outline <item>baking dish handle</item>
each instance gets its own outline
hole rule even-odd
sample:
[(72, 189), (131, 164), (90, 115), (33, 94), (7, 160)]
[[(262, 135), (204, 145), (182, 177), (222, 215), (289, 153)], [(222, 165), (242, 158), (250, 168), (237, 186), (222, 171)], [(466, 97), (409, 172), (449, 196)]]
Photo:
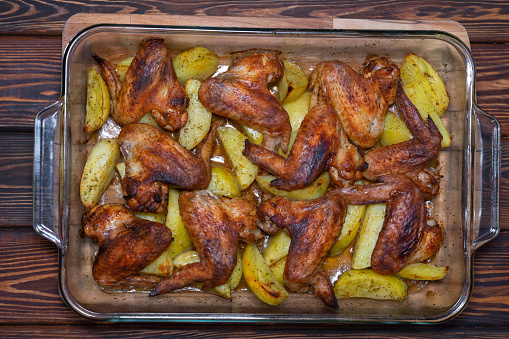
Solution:
[(33, 188), (33, 226), (35, 231), (44, 237), (56, 244), (60, 249), (65, 250), (64, 245), (59, 232), (61, 230), (60, 223), (60, 203), (60, 184), (60, 124), (64, 106), (64, 99), (60, 100), (39, 112), (35, 118), (34, 157)]
[(497, 236), (500, 230), (499, 219), (499, 197), (500, 175), (500, 154), (501, 150), (500, 137), (500, 124), (495, 118), (482, 110), (476, 105), (474, 105), (474, 166), (473, 195), (474, 211), (473, 223), (474, 229), (472, 241), (472, 247), (473, 251)]

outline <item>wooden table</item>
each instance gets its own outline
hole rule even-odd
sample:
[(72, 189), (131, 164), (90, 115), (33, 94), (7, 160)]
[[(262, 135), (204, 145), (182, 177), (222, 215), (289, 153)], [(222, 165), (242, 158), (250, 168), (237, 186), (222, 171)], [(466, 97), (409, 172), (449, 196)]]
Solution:
[[(369, 337), (393, 335), (403, 337), (431, 337), (437, 335), (479, 337), (506, 337), (509, 330), (509, 194), (506, 184), (509, 179), (509, 55), (509, 4), (506, 0), (477, 2), (451, 1), (320, 1), (193, 1), (135, 1), (129, 4), (122, 2), (77, 1), (71, 2), (60, 1), (44, 2), (28, 0), (23, 2), (5, 0), (0, 5), (0, 247), (0, 337), (13, 336), (82, 337), (86, 336), (109, 337), (217, 337), (273, 338), (278, 337)], [(497, 118), (502, 125), (502, 171), (500, 199), (500, 235), (477, 252), (475, 256), (475, 278), (473, 294), (469, 304), (459, 316), (446, 323), (433, 326), (381, 325), (306, 326), (302, 325), (225, 325), (133, 324), (97, 323), (79, 317), (62, 302), (57, 289), (57, 249), (53, 244), (36, 234), (32, 228), (33, 123), (35, 114), (58, 99), (60, 93), (62, 29), (67, 19), (77, 13), (108, 13), (161, 14), (239, 17), (252, 16), (294, 18), (341, 18), (400, 20), (452, 20), (460, 22), (467, 30), (477, 68), (477, 100), (480, 107)]]

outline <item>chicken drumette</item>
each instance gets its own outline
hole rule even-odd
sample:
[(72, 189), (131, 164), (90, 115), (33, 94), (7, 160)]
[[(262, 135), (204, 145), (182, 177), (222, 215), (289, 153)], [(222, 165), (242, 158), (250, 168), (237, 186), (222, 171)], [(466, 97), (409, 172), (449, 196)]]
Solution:
[(233, 120), (260, 131), (264, 136), (264, 146), (275, 151), (278, 142), (286, 153), (290, 139), (291, 127), (288, 115), (280, 103), (270, 92), (267, 85), (276, 81), (283, 75), (282, 65), (276, 54), (264, 53), (255, 53), (237, 60), (233, 64), (227, 71), (204, 81), (199, 90), (199, 100), (213, 113)]
[(123, 127), (118, 138), (121, 149), (124, 155), (126, 166), (126, 175), (122, 181), (122, 185), (129, 208), (134, 211), (146, 211), (156, 213), (165, 213), (168, 188), (166, 184), (171, 184), (184, 189), (203, 189), (208, 187), (211, 177), (209, 160), (213, 152), (215, 139), (214, 137), (217, 124), (213, 124), (208, 134), (196, 148), (194, 153), (189, 152), (171, 137), (159, 128), (147, 124), (133, 123)]
[(323, 197), (312, 200), (292, 201), (285, 197), (277, 196), (261, 204), (258, 210), (258, 214), (262, 223), (270, 223), (282, 228), (286, 228), (291, 238), (291, 243), (285, 265), (284, 278), (288, 288), (292, 291), (300, 291), (311, 288), (316, 295), (322, 299), (327, 306), (337, 309), (338, 305), (331, 283), (321, 266), (322, 260), (328, 253), (341, 231), (346, 211), (346, 205), (340, 194), (328, 194)]
[(142, 42), (139, 50), (133, 60), (122, 83), (112, 64), (98, 56), (94, 55), (94, 59), (98, 62), (114, 103), (112, 117), (118, 124), (123, 125), (139, 121), (146, 113), (150, 112), (161, 127), (172, 131), (182, 127), (186, 124), (188, 99), (182, 86), (179, 82), (172, 64), (170, 54), (164, 43), (164, 39), (156, 38), (147, 38)]
[(102, 288), (129, 289), (135, 288), (144, 289), (151, 289), (162, 279), (159, 277), (138, 275), (139, 272), (162, 254), (172, 242), (172, 234), (169, 228), (162, 224), (135, 217), (128, 209), (121, 205), (108, 205), (97, 205), (86, 215), (84, 229), (87, 236), (98, 241), (99, 249), (94, 261), (92, 272), (94, 278)]

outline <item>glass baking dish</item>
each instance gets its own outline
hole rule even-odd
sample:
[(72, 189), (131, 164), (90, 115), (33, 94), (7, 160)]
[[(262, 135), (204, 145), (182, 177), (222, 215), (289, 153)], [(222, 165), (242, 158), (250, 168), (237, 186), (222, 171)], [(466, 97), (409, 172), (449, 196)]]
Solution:
[[(341, 323), (346, 322), (399, 322), (434, 323), (447, 320), (460, 313), (469, 300), (473, 283), (473, 254), (477, 248), (498, 235), (499, 228), (500, 127), (498, 121), (477, 107), (475, 99), (475, 65), (468, 47), (454, 36), (438, 31), (399, 31), (240, 29), (121, 25), (98, 25), (86, 29), (75, 36), (65, 48), (62, 66), (62, 94), (59, 100), (39, 113), (35, 120), (34, 178), (34, 229), (57, 245), (59, 250), (59, 289), (62, 297), (69, 307), (86, 318), (107, 321), (251, 322)], [(434, 260), (435, 265), (449, 265), (449, 272), (442, 281), (429, 283), (402, 302), (361, 299), (339, 300), (339, 311), (328, 308), (317, 298), (310, 294), (294, 293), (279, 306), (267, 306), (248, 291), (234, 292), (231, 301), (210, 294), (188, 291), (167, 294), (153, 299), (143, 292), (107, 293), (98, 287), (91, 274), (92, 259), (97, 247), (91, 240), (83, 236), (81, 220), (84, 210), (79, 197), (79, 182), (88, 151), (84, 145), (87, 136), (83, 132), (87, 67), (93, 66), (92, 52), (106, 58), (126, 53), (134, 54), (143, 38), (150, 36), (162, 37), (173, 52), (195, 46), (205, 46), (220, 55), (251, 48), (274, 49), (310, 68), (319, 61), (338, 59), (358, 68), (369, 53), (388, 57), (399, 65), (407, 53), (414, 53), (427, 59), (444, 79), (450, 96), (450, 106), (442, 119), (453, 137), (452, 146), (441, 151), (439, 158), (443, 178), (440, 192), (433, 204), (433, 215), (445, 228), (444, 244)]]

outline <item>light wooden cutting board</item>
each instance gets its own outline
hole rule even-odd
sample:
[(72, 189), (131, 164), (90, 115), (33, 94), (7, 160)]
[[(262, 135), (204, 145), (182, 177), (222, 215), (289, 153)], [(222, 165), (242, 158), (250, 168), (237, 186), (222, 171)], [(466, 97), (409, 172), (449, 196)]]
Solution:
[(89, 13), (80, 13), (69, 18), (63, 28), (62, 43), (64, 48), (74, 35), (87, 27), (98, 24), (128, 24), (182, 26), (211, 27), (254, 28), (286, 28), (319, 29), (390, 30), (431, 30), (447, 32), (457, 37), (470, 47), (467, 31), (460, 23), (453, 21), (407, 21), (329, 18), (301, 18), (279, 17), (270, 18), (262, 17), (210, 16), (156, 15), (136, 14), (111, 14)]

